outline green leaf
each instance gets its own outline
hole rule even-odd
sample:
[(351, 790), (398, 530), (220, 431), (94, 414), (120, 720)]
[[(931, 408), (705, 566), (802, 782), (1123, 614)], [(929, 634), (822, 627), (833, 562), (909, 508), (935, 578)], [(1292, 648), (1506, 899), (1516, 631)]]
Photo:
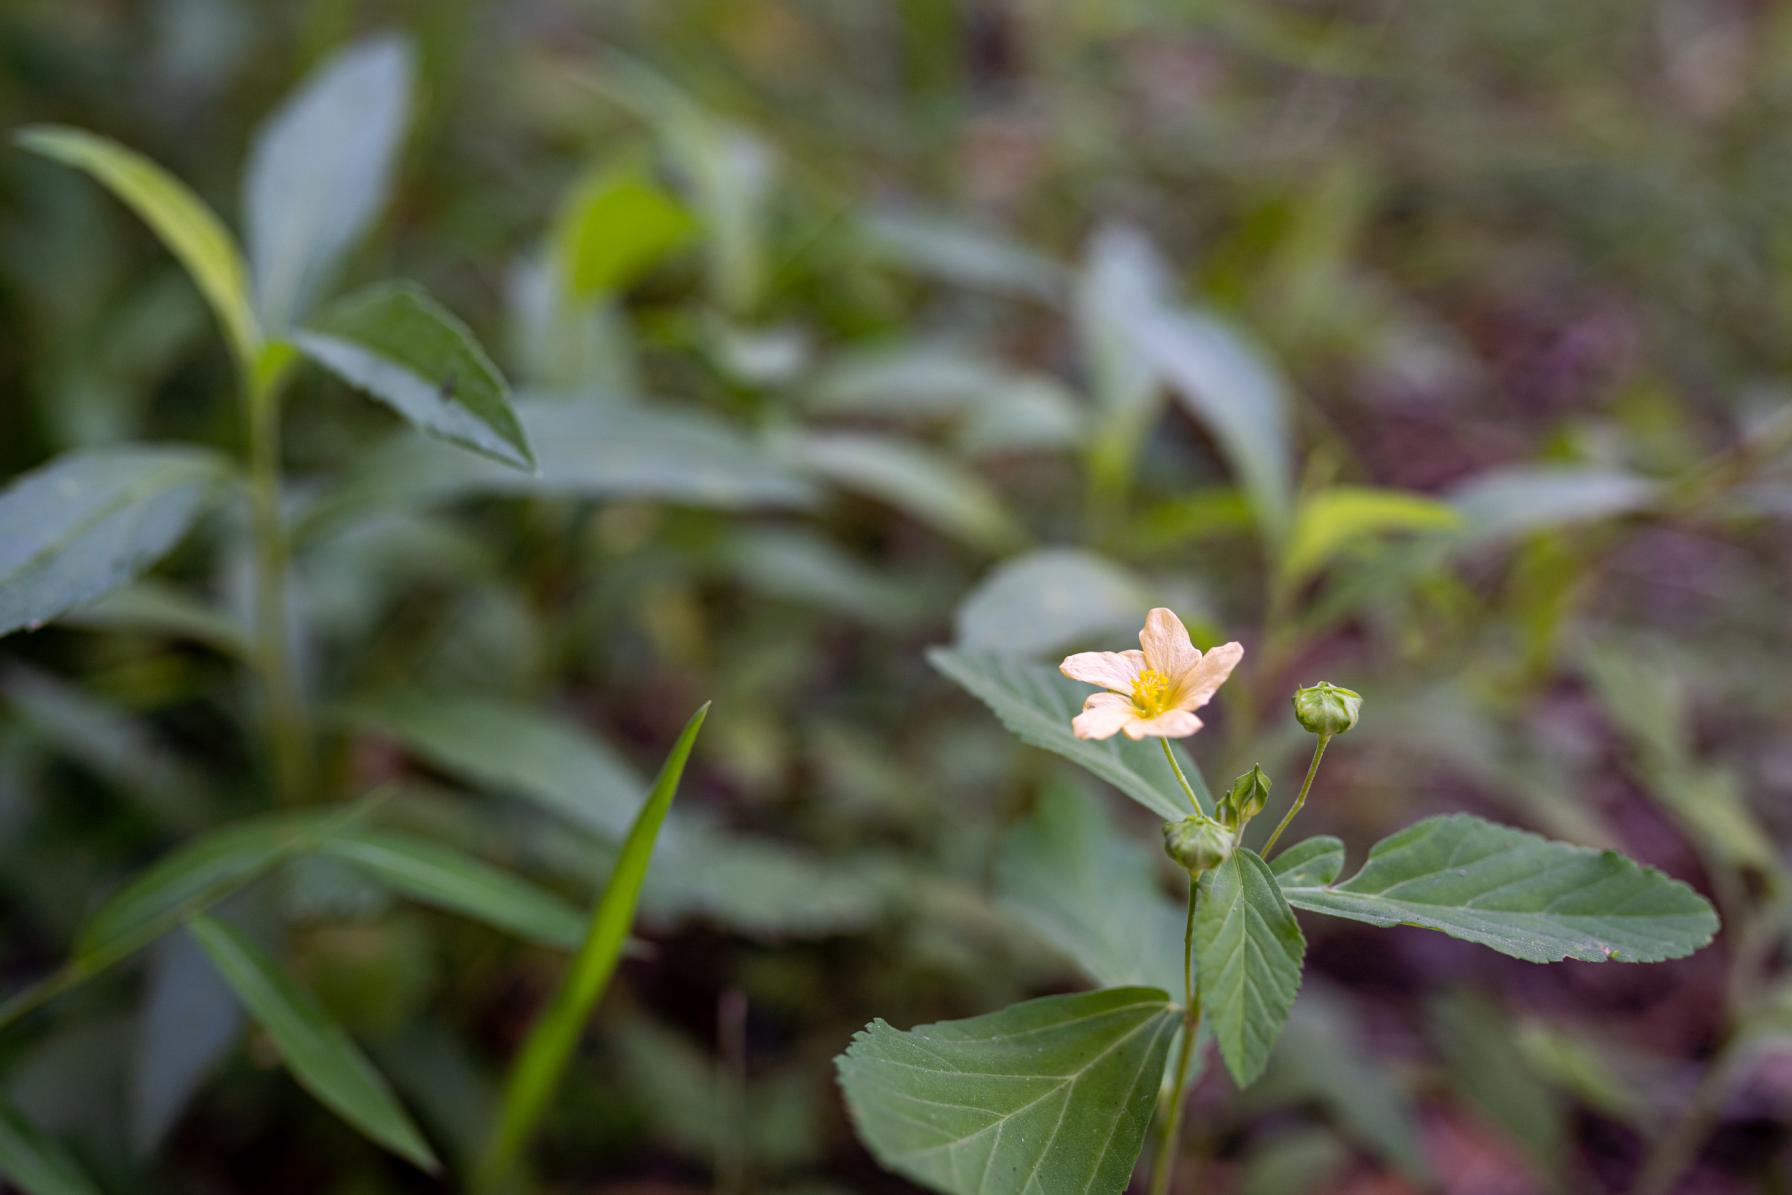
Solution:
[(1090, 642), (1101, 634), (1135, 635), (1141, 611), (1155, 604), (1146, 585), (1127, 571), (1100, 557), (1075, 549), (1050, 548), (1009, 559), (993, 569), (961, 603), (955, 613), (956, 646), (964, 651), (1033, 656)]
[(211, 453), (183, 447), (140, 445), (69, 453), (17, 478), (0, 493), (0, 634), (37, 626), (124, 585), (170, 550), (219, 492), (228, 467)]
[(394, 408), (417, 426), (431, 434), (516, 468), (533, 471), (535, 462), (521, 425), (510, 405), (507, 383), (467, 328), (420, 289), (407, 283), (374, 286), (331, 306), (312, 327), (293, 334), (299, 348), (350, 384)]
[(1473, 478), (1449, 493), (1446, 500), (1459, 512), (1469, 544), (1485, 545), (1547, 530), (1632, 513), (1650, 507), (1661, 495), (1661, 484), (1641, 476), (1592, 467), (1554, 466), (1525, 466), (1489, 471)]
[(886, 210), (870, 214), (860, 222), (867, 249), (892, 264), (961, 286), (1051, 302), (1063, 292), (1067, 279), (1065, 270), (1054, 260), (1013, 240), (998, 229), (969, 223), (950, 216)]
[(266, 957), (235, 930), (206, 916), (192, 921), (190, 931), (253, 1018), (274, 1041), (288, 1070), (311, 1094), (372, 1140), (430, 1172), (439, 1170), (437, 1159), (386, 1083), (345, 1031)]
[(1285, 848), (1267, 862), (1282, 887), (1320, 887), (1332, 883), (1341, 872), (1345, 861), (1345, 848), (1341, 840), (1331, 836), (1319, 836), (1304, 840)]
[(624, 290), (664, 257), (690, 241), (698, 226), (693, 217), (676, 199), (654, 183), (643, 168), (633, 163), (593, 170), (577, 183), (562, 207), (554, 234), (555, 251), (563, 284), (572, 300), (590, 301)]
[(1260, 1075), (1294, 1000), (1300, 983), (1305, 944), (1300, 928), (1268, 865), (1252, 851), (1240, 848), (1220, 867), (1202, 875), (1195, 917), (1196, 974), (1203, 1018), (1211, 1027), (1228, 1069), (1241, 1088)]
[(244, 198), (248, 248), (258, 312), (270, 333), (283, 337), (321, 293), (346, 251), (360, 238), (385, 202), (397, 153), (407, 120), (413, 58), (407, 42), (397, 37), (378, 37), (355, 45), (330, 58), (266, 121), (257, 133), (245, 171)]
[(240, 364), (247, 366), (259, 351), (261, 336), (249, 297), (246, 270), (234, 240), (219, 218), (178, 180), (149, 159), (114, 142), (78, 129), (55, 126), (33, 126), (16, 134), (19, 145), (91, 174), (135, 211), (179, 259), (211, 305)]
[(240, 621), (207, 605), (171, 585), (145, 579), (119, 589), (64, 616), (64, 625), (126, 633), (181, 638), (204, 644), (222, 653), (245, 659), (251, 655), (250, 635)]
[(897, 1031), (880, 1019), (858, 1034), (835, 1063), (858, 1134), (881, 1164), (929, 1187), (955, 1195), (1119, 1195), (1129, 1183), (1153, 1110), (1168, 1048), (1182, 1020), (1181, 1010), (1158, 988), (1121, 988), (1027, 1001), (996, 1013)]
[(1333, 487), (1303, 498), (1298, 509), (1294, 527), (1281, 567), (1285, 583), (1297, 585), (1320, 571), (1345, 549), (1365, 539), (1391, 532), (1456, 529), (1462, 522), (1459, 512), (1451, 506), (1415, 493), (1362, 487)]
[(997, 495), (974, 473), (916, 443), (883, 436), (840, 432), (809, 434), (791, 441), (793, 459), (809, 471), (845, 490), (879, 501), (942, 533), (979, 548), (996, 551), (1015, 547), (1025, 536), (1003, 507)]
[(526, 1039), (508, 1077), (497, 1122), (473, 1184), (476, 1191), (498, 1191), (508, 1181), (538, 1127), (586, 1023), (602, 995), (620, 957), (647, 874), (657, 836), (671, 806), (688, 757), (709, 709), (706, 704), (690, 718), (666, 759), (621, 848), (614, 867), (592, 913), (588, 930), (559, 988)]
[(1283, 890), (1295, 907), (1381, 926), (1409, 925), (1436, 930), (1526, 961), (1653, 962), (1686, 956), (1708, 944), (1720, 926), (1715, 910), (1690, 887), (1616, 853), (1569, 845), (1463, 814), (1428, 818), (1376, 844), (1359, 873), (1336, 885), (1297, 884)]
[(1180, 990), (1182, 984), (1180, 943), (1184, 911), (1166, 897), (1160, 883), (1162, 858), (1135, 839), (1119, 836), (1097, 800), (1071, 786), (1058, 783), (1047, 788), (1035, 813), (1006, 836), (997, 859), (994, 878), (1001, 901), (1044, 939), (1076, 964), (1100, 986), (1141, 985)]
[[(1052, 668), (987, 654), (971, 654), (935, 647), (927, 653), (930, 664), (981, 701), (1020, 739), (1077, 763), (1162, 818), (1176, 820), (1188, 816), (1187, 802), (1158, 745), (1126, 740), (1120, 736), (1100, 741), (1076, 739), (1070, 724), (1089, 689), (1068, 680)], [(1212, 798), (1200, 773), (1184, 756), (1182, 768), (1205, 805), (1211, 808)]]
[(396, 892), (420, 902), (482, 922), (539, 944), (570, 950), (578, 944), (584, 923), (579, 911), (551, 893), (453, 848), (397, 832), (350, 828), (333, 832), (318, 845), (321, 853), (353, 864)]
[(147, 961), (144, 993), (134, 1032), (134, 1051), (131, 1059), (127, 1126), (131, 1147), (138, 1157), (149, 1157), (179, 1121), (195, 1094), (238, 1042), (245, 1018), (230, 990), (189, 935), (169, 935), (155, 946)]
[(99, 1189), (63, 1149), (12, 1108), (0, 1103), (0, 1175), (29, 1195), (98, 1195)]

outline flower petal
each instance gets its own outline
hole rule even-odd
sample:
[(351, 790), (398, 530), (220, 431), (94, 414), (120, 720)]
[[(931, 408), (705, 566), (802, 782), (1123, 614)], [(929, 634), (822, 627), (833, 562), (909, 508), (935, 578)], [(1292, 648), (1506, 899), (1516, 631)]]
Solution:
[(1067, 677), (1085, 683), (1098, 685), (1122, 694), (1130, 694), (1132, 685), (1144, 666), (1144, 654), (1136, 649), (1123, 652), (1088, 652), (1071, 655), (1060, 664), (1060, 671)]
[(1137, 720), (1137, 712), (1129, 700), (1112, 693), (1098, 693), (1090, 696), (1082, 712), (1072, 720), (1073, 732), (1078, 739), (1105, 739), (1113, 736), (1130, 722)]
[(1182, 676), (1201, 660), (1202, 655), (1192, 644), (1189, 634), (1181, 620), (1169, 609), (1160, 607), (1149, 610), (1144, 627), (1140, 634), (1140, 642), (1147, 665), (1171, 678)]
[(1203, 727), (1202, 720), (1186, 710), (1172, 709), (1154, 718), (1144, 719), (1135, 717), (1121, 726), (1128, 737), (1136, 741), (1146, 737), (1177, 738), (1190, 736)]
[(1241, 644), (1230, 642), (1214, 648), (1199, 659), (1195, 665), (1177, 681), (1173, 707), (1189, 712), (1206, 705), (1232, 672), (1244, 654)]

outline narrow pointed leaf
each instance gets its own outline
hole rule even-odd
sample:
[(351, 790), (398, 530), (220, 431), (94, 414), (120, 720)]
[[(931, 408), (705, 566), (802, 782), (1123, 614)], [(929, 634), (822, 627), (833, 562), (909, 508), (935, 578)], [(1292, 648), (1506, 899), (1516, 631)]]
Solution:
[(1198, 989), (1203, 1017), (1210, 1026), (1229, 1071), (1240, 1086), (1248, 1085), (1262, 1070), (1279, 1035), (1300, 984), (1305, 945), (1301, 930), (1268, 865), (1253, 852), (1241, 848), (1222, 866), (1202, 876), (1195, 918), (1195, 948)]
[(619, 960), (647, 874), (657, 836), (669, 810), (691, 750), (708, 711), (706, 704), (690, 718), (666, 759), (621, 848), (608, 881), (593, 910), (585, 936), (562, 983), (524, 1043), (507, 1080), (497, 1123), (473, 1187), (480, 1192), (501, 1190), (514, 1171), (537, 1128), (590, 1015), (603, 994)]
[(1297, 584), (1308, 579), (1350, 546), (1372, 537), (1399, 532), (1450, 531), (1461, 525), (1461, 516), (1454, 507), (1420, 494), (1392, 489), (1340, 486), (1320, 491), (1303, 499), (1297, 513), (1291, 538), (1281, 566), (1285, 583)]
[(236, 243), (219, 218), (181, 182), (151, 160), (112, 141), (76, 128), (36, 125), (16, 135), (21, 146), (91, 174), (144, 220), (187, 270), (212, 307), (240, 363), (252, 362), (259, 348), (260, 334), (250, 299), (246, 271)]
[(1293, 887), (1317, 887), (1332, 883), (1342, 871), (1345, 859), (1345, 850), (1341, 839), (1329, 836), (1317, 836), (1292, 845), (1279, 852), (1268, 863), (1284, 890)]
[(300, 350), (360, 390), (389, 405), (426, 432), (511, 466), (532, 471), (535, 462), (502, 376), (464, 324), (417, 287), (403, 283), (382, 285), (359, 293), (329, 308), (314, 325), (293, 335)]
[(883, 1165), (948, 1195), (1118, 1195), (1127, 1187), (1152, 1115), (1169, 1045), (1182, 1021), (1181, 1010), (1158, 988), (1119, 988), (1027, 1001), (996, 1013), (898, 1031), (879, 1019), (858, 1034), (835, 1063), (858, 1134)]
[(208, 452), (184, 447), (140, 445), (69, 453), (17, 478), (0, 493), (0, 634), (37, 626), (126, 584), (169, 551), (220, 492), (228, 470), (221, 460)]
[[(934, 667), (985, 704), (1009, 730), (1025, 742), (1072, 760), (1162, 818), (1179, 819), (1189, 815), (1186, 799), (1156, 744), (1136, 743), (1118, 736), (1104, 741), (1079, 740), (1072, 734), (1071, 723), (1089, 689), (1061, 676), (1053, 668), (994, 655), (969, 653), (934, 647), (927, 656)], [(1198, 770), (1183, 756), (1183, 770), (1207, 807), (1213, 801)]]
[(190, 923), (191, 933), (250, 1014), (274, 1041), (289, 1072), (315, 1097), (372, 1140), (426, 1170), (435, 1171), (439, 1165), (430, 1148), (381, 1075), (340, 1026), (237, 931), (206, 916)]
[(972, 546), (997, 551), (1009, 549), (1022, 542), (1025, 535), (981, 476), (916, 443), (894, 437), (852, 432), (811, 433), (791, 442), (792, 458), (803, 467), (841, 488), (889, 505), (921, 523)]
[(188, 934), (166, 936), (150, 954), (144, 1000), (135, 1026), (135, 1049), (131, 1060), (127, 1127), (132, 1148), (139, 1157), (151, 1156), (179, 1120), (196, 1093), (236, 1044), (243, 1026), (243, 1014), (231, 991)]
[(1720, 926), (1716, 912), (1706, 900), (1687, 885), (1614, 852), (1570, 845), (1466, 815), (1428, 818), (1376, 844), (1360, 872), (1341, 884), (1288, 884), (1283, 891), (1295, 907), (1381, 926), (1409, 925), (1436, 930), (1526, 961), (1653, 962), (1686, 956), (1708, 944)]
[(98, 1195), (99, 1189), (63, 1149), (12, 1108), (0, 1103), (0, 1176), (28, 1195)]

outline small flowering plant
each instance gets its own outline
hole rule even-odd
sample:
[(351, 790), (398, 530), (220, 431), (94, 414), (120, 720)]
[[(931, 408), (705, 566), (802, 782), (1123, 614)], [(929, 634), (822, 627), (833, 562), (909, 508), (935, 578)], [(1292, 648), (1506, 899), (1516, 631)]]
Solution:
[[(1653, 962), (1685, 956), (1708, 944), (1719, 928), (1715, 910), (1692, 888), (1618, 854), (1553, 841), (1465, 814), (1429, 817), (1375, 844), (1358, 872), (1344, 880), (1345, 849), (1337, 838), (1315, 837), (1276, 849), (1308, 798), (1329, 742), (1356, 726), (1364, 699), (1355, 691), (1322, 682), (1293, 695), (1294, 718), (1315, 739), (1312, 757), (1296, 795), (1274, 829), (1255, 846), (1250, 824), (1270, 806), (1271, 778), (1255, 765), (1216, 797), (1171, 743), (1203, 728), (1198, 716), (1244, 657), (1238, 642), (1200, 652), (1173, 611), (1150, 610), (1136, 651), (1078, 653), (1063, 660), (1058, 675), (1007, 658), (936, 649), (934, 665), (984, 702), (1019, 738), (1073, 760), (1163, 817), (1163, 848), (1185, 878), (1186, 908), (1179, 962), (1171, 929), (1146, 946), (1151, 956), (1132, 968), (1112, 962), (1124, 944), (1079, 940), (1085, 970), (1108, 983), (1094, 991), (1029, 1000), (992, 1014), (898, 1030), (877, 1019), (837, 1059), (840, 1080), (859, 1135), (884, 1165), (933, 1189), (955, 1195), (1116, 1195), (1126, 1189), (1157, 1121), (1151, 1192), (1167, 1193), (1176, 1174), (1182, 1113), (1194, 1063), (1210, 1041), (1241, 1088), (1263, 1071), (1300, 985), (1306, 943), (1294, 910), (1381, 925), (1435, 930), (1527, 962)], [(1056, 899), (1099, 900), (1098, 890), (1143, 888), (1155, 904), (1155, 877), (1097, 874), (1093, 891), (1066, 885)], [(1114, 926), (1128, 919), (1089, 917), (1090, 926)], [(1062, 679), (1100, 687), (1084, 697)], [(1158, 927), (1142, 904), (1136, 921)]]

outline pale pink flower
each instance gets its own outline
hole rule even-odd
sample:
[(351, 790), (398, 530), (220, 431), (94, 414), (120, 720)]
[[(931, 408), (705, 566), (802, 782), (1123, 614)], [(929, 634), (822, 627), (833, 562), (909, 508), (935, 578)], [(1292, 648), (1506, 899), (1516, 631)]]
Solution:
[(1183, 622), (1169, 609), (1155, 608), (1149, 612), (1139, 638), (1142, 650), (1079, 653), (1066, 658), (1059, 667), (1063, 674), (1075, 680), (1101, 686), (1105, 691), (1091, 695), (1071, 725), (1078, 739), (1106, 739), (1121, 731), (1134, 741), (1149, 736), (1176, 738), (1191, 735), (1204, 725), (1193, 711), (1207, 704), (1241, 659), (1244, 651), (1238, 642), (1225, 643), (1204, 654), (1193, 646)]

